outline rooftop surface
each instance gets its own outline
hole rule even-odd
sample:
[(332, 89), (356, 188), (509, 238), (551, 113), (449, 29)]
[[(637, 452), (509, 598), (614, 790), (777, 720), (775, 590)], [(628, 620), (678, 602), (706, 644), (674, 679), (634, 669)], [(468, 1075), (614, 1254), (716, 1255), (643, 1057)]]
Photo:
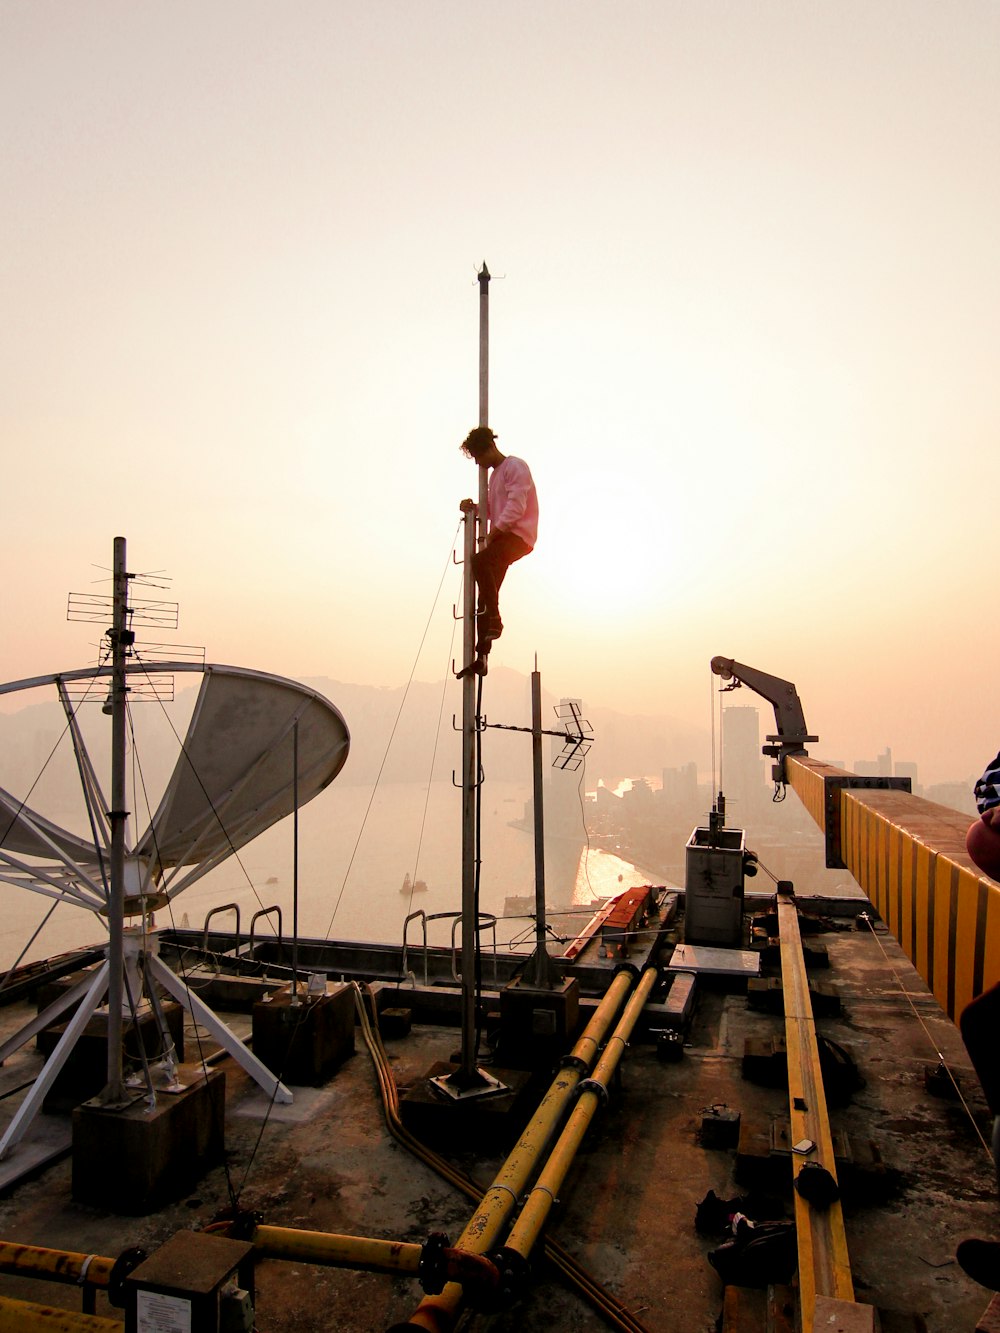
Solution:
[[(714, 1333), (723, 1307), (723, 1285), (708, 1256), (726, 1237), (695, 1228), (697, 1206), (711, 1190), (725, 1200), (752, 1192), (770, 1203), (762, 1209), (792, 1217), (789, 1161), (779, 1125), (788, 1115), (787, 1089), (744, 1077), (745, 1056), (783, 1035), (782, 1015), (750, 1007), (744, 983), (714, 978), (698, 982), (694, 1013), (679, 1059), (666, 1058), (648, 1033), (630, 1043), (608, 1107), (599, 1113), (560, 1193), (548, 1232), (651, 1333)], [(830, 960), (813, 978), (836, 991), (841, 1013), (816, 1019), (818, 1030), (849, 1052), (864, 1083), (831, 1112), (832, 1129), (850, 1161), (840, 1173), (851, 1266), (857, 1301), (919, 1317), (895, 1326), (940, 1333), (971, 1333), (990, 1302), (954, 1261), (955, 1244), (965, 1235), (995, 1236), (997, 1229), (997, 1189), (988, 1150), (988, 1112), (959, 1037), (888, 933), (847, 919), (819, 938)], [(226, 1162), (204, 1174), (192, 1193), (149, 1217), (111, 1215), (72, 1200), (70, 1158), (64, 1155), (0, 1197), (0, 1234), (4, 1239), (113, 1257), (132, 1245), (151, 1251), (181, 1230), (203, 1230), (234, 1198), (271, 1225), (415, 1242), (442, 1231), (454, 1242), (473, 1211), (468, 1199), (390, 1134), (370, 1055), (359, 1032), (355, 1051), (322, 1088), (297, 1087), (292, 1105), (274, 1105), (227, 1056), (217, 1064), (226, 1072)], [(300, 1333), (313, 1329), (382, 1330), (407, 1322), (423, 1296), (416, 1280), (266, 1259), (256, 1269), (256, 1321), (261, 1333)], [(541, 1260), (522, 1298), (510, 1310), (466, 1315), (463, 1327), (502, 1333), (564, 1333), (613, 1326)], [(384, 1045), (399, 1091), (420, 1085), (435, 1062), (447, 1061), (458, 1045), (457, 1029), (415, 1024), (407, 1037), (385, 1037)], [(444, 1154), (485, 1190), (504, 1160), (504, 1147), (493, 1134)], [(0, 1069), (0, 1113), (6, 1122), (42, 1059), (31, 1045)], [(80, 1310), (80, 1294), (74, 1287), (0, 1276), (0, 1294)], [(741, 1141), (713, 1146), (704, 1124), (726, 1119), (720, 1108), (739, 1114)], [(40, 1131), (69, 1143), (67, 1116), (42, 1116)], [(949, 1096), (950, 1080), (932, 1077), (942, 1061), (957, 1078), (964, 1100)], [(5, 1034), (25, 1015), (22, 1005), (0, 1011)], [(100, 1292), (96, 1313), (121, 1318)], [(230, 1019), (244, 1036), (251, 1028), (247, 1014)], [(405, 1008), (405, 988), (385, 1001)], [(740, 1329), (765, 1328), (748, 1314)]]

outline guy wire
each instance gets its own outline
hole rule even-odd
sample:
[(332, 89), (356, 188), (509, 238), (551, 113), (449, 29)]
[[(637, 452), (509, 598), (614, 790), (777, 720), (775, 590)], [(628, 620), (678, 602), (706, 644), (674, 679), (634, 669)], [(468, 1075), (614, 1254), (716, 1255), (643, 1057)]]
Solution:
[(325, 936), (328, 941), (356, 857), (387, 760), (412, 683), (447, 573), (451, 564), (461, 520), (452, 539), (442, 573), (409, 675), (379, 767), (373, 787), (329, 922)]
[[(445, 661), (445, 668), (442, 673), (442, 685), (437, 723), (429, 768), (423, 809), (412, 876), (412, 885), (416, 884), (429, 803), (430, 794), (441, 731), (441, 726), (448, 684), (448, 674), (447, 663), (452, 659), (457, 621), (453, 618), (451, 635)], [(413, 890), (411, 886), (410, 903), (412, 903)]]
[(929, 1045), (936, 1055), (940, 1065), (946, 1072), (958, 1099), (984, 1150), (992, 1163), (993, 1159), (992, 1152), (977, 1124), (970, 1108), (952, 1071), (933, 1038), (926, 1024), (916, 1008), (897, 970), (883, 946), (876, 932), (870, 915), (866, 912), (860, 915), (878, 945), (884, 961), (889, 968), (899, 989), (924, 1033)]

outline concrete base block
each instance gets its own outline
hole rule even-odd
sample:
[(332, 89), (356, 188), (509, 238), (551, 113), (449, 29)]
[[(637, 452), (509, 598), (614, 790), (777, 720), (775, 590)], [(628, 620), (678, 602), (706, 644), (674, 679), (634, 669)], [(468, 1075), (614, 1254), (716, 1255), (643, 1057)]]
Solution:
[(551, 987), (538, 988), (518, 978), (500, 991), (500, 1027), (498, 1055), (504, 1066), (530, 1069), (550, 1066), (570, 1045), (579, 1023), (579, 982), (574, 978), (556, 981)]
[(460, 1067), (454, 1063), (436, 1062), (428, 1071), (427, 1075), (404, 1093), (400, 1101), (401, 1118), (407, 1129), (429, 1145), (468, 1146), (482, 1142), (510, 1146), (515, 1143), (534, 1108), (534, 1098), (531, 1091), (532, 1075), (526, 1071), (490, 1066), (487, 1073), (502, 1084), (505, 1090), (468, 1098), (453, 1099), (442, 1092), (433, 1081), (448, 1075)]
[(739, 1141), (741, 1116), (739, 1111), (724, 1105), (717, 1105), (703, 1112), (700, 1135), (702, 1147), (716, 1149), (729, 1149), (737, 1146)]
[[(90, 1018), (45, 1099), (43, 1109), (49, 1113), (64, 1113), (101, 1092), (107, 1080), (108, 1013), (100, 1010)], [(143, 1053), (150, 1064), (161, 1059), (164, 1053), (160, 1031), (154, 1014), (146, 1007), (135, 1022), (131, 1017), (124, 1018), (122, 1030), (123, 1059), (132, 1065), (141, 1066)], [(175, 1059), (184, 1060), (184, 1011), (178, 1003), (166, 1000), (162, 1006), (165, 1020), (174, 1046)], [(47, 1058), (64, 1032), (69, 1020), (64, 1018), (59, 1023), (42, 1030), (36, 1040), (37, 1049)]]
[(123, 1109), (109, 1109), (92, 1100), (74, 1109), (72, 1117), (72, 1194), (75, 1201), (125, 1215), (145, 1215), (189, 1192), (207, 1169), (221, 1161), (225, 1150), (225, 1074), (213, 1071), (179, 1094), (160, 1094), (156, 1107), (151, 1111), (144, 1096)]
[(412, 1025), (412, 1010), (400, 1007), (390, 1007), (382, 1010), (379, 1015), (379, 1031), (384, 1039), (409, 1037)]
[(326, 994), (302, 996), (298, 1005), (293, 1005), (290, 990), (280, 991), (269, 1000), (256, 1003), (253, 1010), (253, 1051), (270, 1071), (283, 1082), (291, 1085), (320, 1086), (343, 1060), (354, 1053), (355, 1008), (353, 991), (349, 985), (328, 983)]

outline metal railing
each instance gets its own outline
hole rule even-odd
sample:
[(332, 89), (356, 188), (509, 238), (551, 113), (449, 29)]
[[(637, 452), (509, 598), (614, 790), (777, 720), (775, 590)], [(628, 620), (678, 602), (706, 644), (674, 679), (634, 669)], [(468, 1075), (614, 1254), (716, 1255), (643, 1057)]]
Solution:
[(284, 957), (283, 924), (282, 912), (280, 906), (276, 904), (268, 907), (262, 908), (253, 915), (250, 925), (249, 948), (248, 952), (250, 958), (255, 959), (255, 929), (256, 923), (260, 918), (271, 915), (277, 915), (277, 932), (278, 962), (282, 964)]
[(233, 951), (235, 956), (239, 954), (240, 931), (240, 909), (238, 904), (234, 902), (221, 905), (211, 909), (207, 914), (204, 921), (202, 939), (202, 949), (208, 953), (209, 923), (212, 917), (223, 912), (231, 911), (235, 913), (236, 919), (236, 924)]
[[(459, 911), (440, 912), (429, 914), (419, 909), (405, 917), (401, 961), (401, 971), (404, 977), (413, 974), (408, 967), (408, 956), (409, 952), (408, 931), (410, 922), (418, 919), (422, 922), (423, 985), (429, 985), (429, 951), (427, 926), (431, 921), (448, 919), (452, 920), (451, 937), (451, 971), (453, 980), (457, 983), (462, 982), (458, 966), (459, 949), (456, 945), (456, 933), (464, 915)], [(493, 985), (498, 984), (496, 929), (496, 916), (491, 913), (479, 912), (477, 919), (477, 936), (486, 928), (492, 931)]]

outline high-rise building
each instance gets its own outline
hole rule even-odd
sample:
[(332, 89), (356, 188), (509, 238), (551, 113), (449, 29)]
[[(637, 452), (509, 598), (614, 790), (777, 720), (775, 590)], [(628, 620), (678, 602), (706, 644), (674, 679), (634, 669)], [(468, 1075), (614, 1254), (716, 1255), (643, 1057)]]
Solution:
[(761, 747), (758, 709), (751, 706), (725, 707), (722, 712), (722, 757), (720, 784), (725, 796), (727, 809), (726, 822), (730, 825), (742, 825), (764, 807), (768, 799), (768, 790)]
[(855, 773), (860, 776), (893, 776), (893, 765), (891, 749), (888, 745), (883, 753), (879, 754), (875, 760), (856, 760), (853, 767)]

